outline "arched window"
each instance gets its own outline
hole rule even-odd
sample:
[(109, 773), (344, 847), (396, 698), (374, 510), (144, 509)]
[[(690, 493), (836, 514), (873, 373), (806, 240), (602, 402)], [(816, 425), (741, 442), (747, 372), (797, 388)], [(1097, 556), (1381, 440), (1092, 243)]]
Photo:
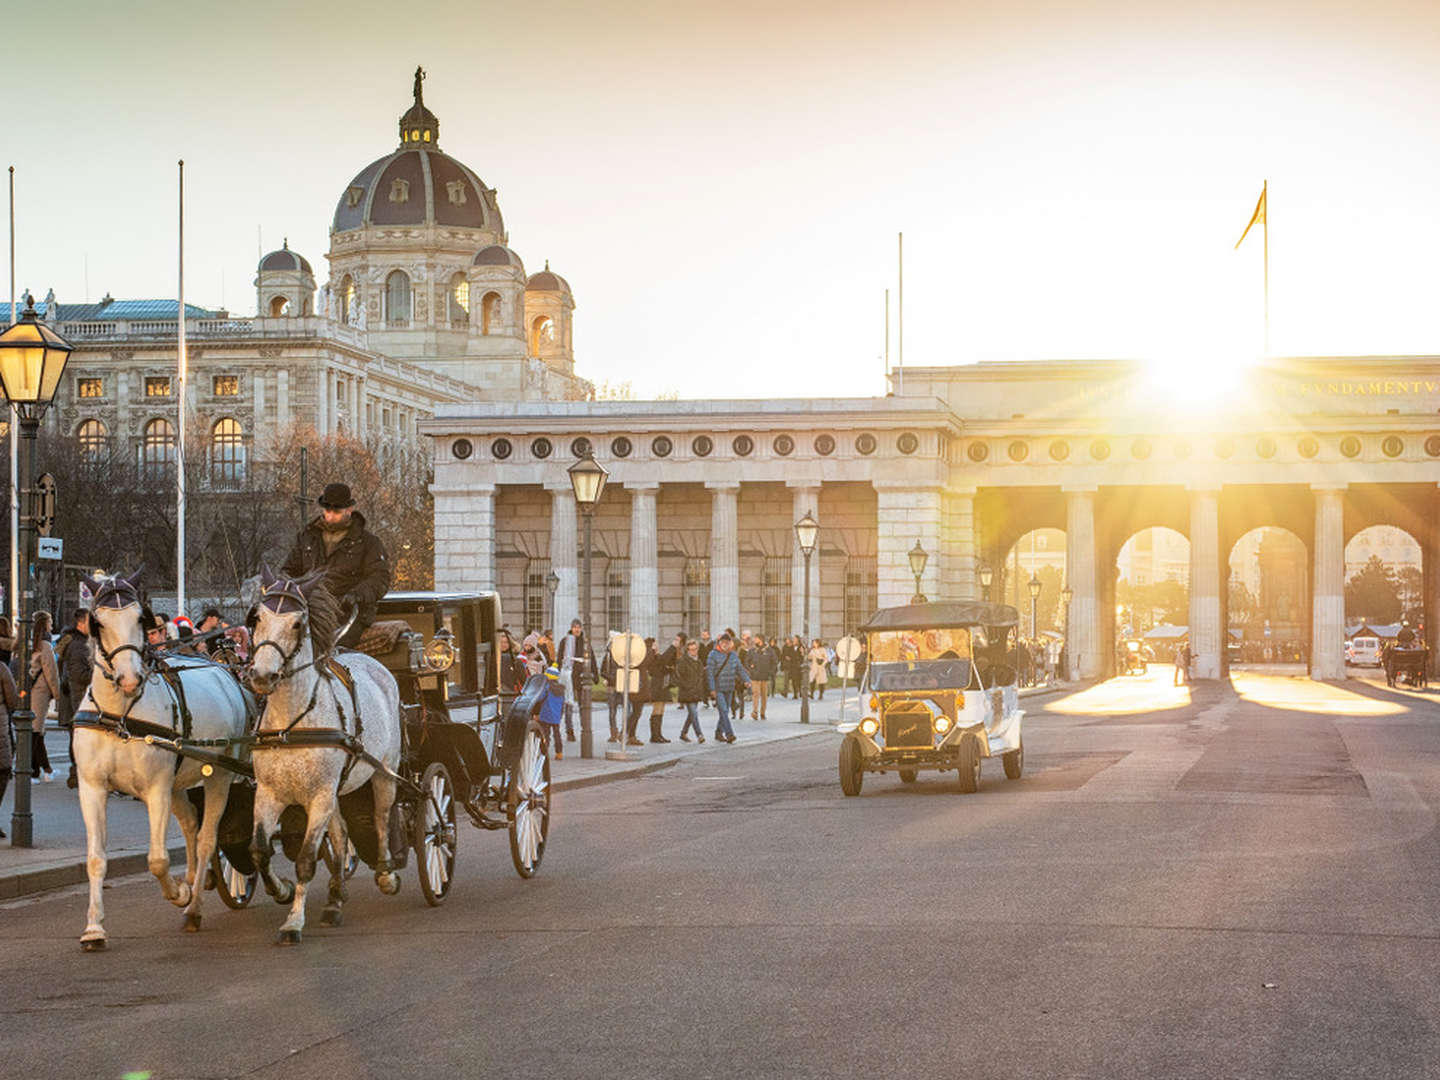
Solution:
[(150, 479), (157, 479), (175, 462), (175, 429), (168, 419), (159, 418), (149, 422), (144, 426), (140, 454), (141, 471)]
[(289, 299), (283, 296), (277, 296), (271, 299), (269, 307), (269, 315), (272, 317), (280, 317), (287, 314), (289, 306)]
[(386, 280), (386, 311), (385, 316), (387, 325), (394, 327), (406, 327), (410, 325), (412, 307), (410, 278), (403, 271), (397, 270), (390, 273)]
[(233, 418), (225, 418), (215, 423), (211, 433), (211, 481), (218, 486), (229, 486), (241, 483), (245, 479), (246, 457), (242, 426)]
[(351, 324), (356, 316), (354, 309), (356, 302), (356, 292), (354, 280), (351, 276), (346, 275), (341, 284), (339, 293), (340, 305), (340, 321), (346, 325)]
[(554, 341), (555, 329), (553, 320), (548, 316), (537, 316), (531, 326), (530, 355), (535, 356), (540, 355), (541, 351), (550, 347)]
[(448, 293), (448, 315), (450, 326), (462, 327), (469, 325), (469, 309), (470, 305), (469, 284), (464, 274), (458, 272), (452, 276)]
[(485, 336), (500, 329), (501, 311), (501, 296), (496, 292), (489, 292), (482, 298), (481, 323), (481, 331)]
[(108, 458), (108, 432), (103, 422), (95, 419), (83, 421), (77, 431), (77, 439), (82, 459), (88, 463), (98, 463)]

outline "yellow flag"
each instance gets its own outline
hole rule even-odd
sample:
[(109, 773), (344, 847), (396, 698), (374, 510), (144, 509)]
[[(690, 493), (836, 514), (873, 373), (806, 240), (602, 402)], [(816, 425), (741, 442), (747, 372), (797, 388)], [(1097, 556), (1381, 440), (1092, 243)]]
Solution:
[(1242, 235), (1235, 245), (1235, 250), (1239, 247), (1252, 227), (1257, 224), (1265, 225), (1267, 221), (1267, 202), (1268, 182), (1262, 189), (1262, 193), (1258, 200), (1256, 208)]

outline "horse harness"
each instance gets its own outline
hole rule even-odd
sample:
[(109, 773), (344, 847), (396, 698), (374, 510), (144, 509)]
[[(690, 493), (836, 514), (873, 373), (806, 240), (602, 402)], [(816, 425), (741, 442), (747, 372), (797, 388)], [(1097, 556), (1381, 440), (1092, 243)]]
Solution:
[[(123, 712), (118, 714), (100, 709), (80, 710), (73, 715), (72, 722), (74, 726), (106, 731), (125, 741), (132, 739), (144, 739), (149, 736), (165, 739), (179, 738), (194, 745), (203, 745), (213, 743), (229, 743), (235, 740), (192, 740), (192, 715), (188, 707), (179, 670), (168, 667), (162, 663), (155, 668), (171, 694), (170, 709), (172, 724), (168, 726), (131, 717), (130, 711), (143, 695), (143, 691), (130, 700)], [(141, 652), (148, 663), (151, 658), (133, 645), (121, 645), (109, 656), (128, 648)], [(176, 754), (175, 769), (177, 774), (183, 762), (183, 757)]]

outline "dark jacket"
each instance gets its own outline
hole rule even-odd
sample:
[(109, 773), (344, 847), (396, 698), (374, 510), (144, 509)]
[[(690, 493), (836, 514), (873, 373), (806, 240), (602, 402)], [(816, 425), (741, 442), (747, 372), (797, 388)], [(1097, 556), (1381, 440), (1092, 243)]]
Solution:
[(58, 718), (62, 726), (69, 725), (88, 688), (91, 678), (92, 662), (91, 645), (88, 636), (78, 632), (74, 627), (70, 627), (62, 634), (58, 644), (57, 655), (61, 686), (57, 702)]
[(778, 665), (778, 653), (773, 647), (768, 645), (763, 648), (752, 648), (747, 655), (747, 670), (752, 680), (766, 682), (774, 680)]
[(705, 664), (697, 658), (692, 658), (687, 654), (676, 659), (675, 674), (678, 691), (678, 702), (683, 703), (701, 702), (707, 698), (707, 685)]
[(365, 517), (357, 511), (352, 514), (349, 530), (330, 555), (326, 557), (323, 535), (323, 516), (319, 516), (298, 534), (294, 546), (281, 569), (284, 576), (294, 579), (322, 567), (326, 570), (325, 587), (340, 601), (352, 595), (359, 611), (356, 625), (368, 625), (374, 621), (376, 604), (390, 588), (391, 570), (386, 551), (380, 540), (365, 528)]
[(652, 646), (642, 666), (642, 677), (648, 678), (644, 700), (655, 702), (668, 702), (674, 655), (673, 645), (663, 655)]
[(803, 666), (804, 656), (804, 650), (793, 644), (787, 644), (782, 651), (781, 658), (784, 669), (787, 674), (796, 679), (800, 678), (800, 671)]

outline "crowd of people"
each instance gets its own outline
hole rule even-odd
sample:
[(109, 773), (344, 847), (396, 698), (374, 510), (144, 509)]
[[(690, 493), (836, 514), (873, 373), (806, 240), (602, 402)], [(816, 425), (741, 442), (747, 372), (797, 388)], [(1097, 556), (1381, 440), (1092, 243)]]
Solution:
[[(669, 743), (662, 727), (667, 709), (674, 704), (685, 712), (678, 738), (684, 741), (706, 742), (699, 716), (700, 708), (713, 708), (717, 714), (712, 737), (727, 744), (736, 741), (732, 721), (749, 713), (751, 720), (766, 720), (770, 698), (823, 697), (836, 667), (835, 649), (816, 637), (808, 645), (796, 634), (780, 640), (728, 628), (713, 639), (708, 629), (695, 638), (677, 633), (662, 651), (654, 637), (644, 638), (645, 654), (634, 667), (629, 688), (624, 685), (623, 670), (606, 647), (599, 663), (585, 641), (581, 624), (577, 619), (557, 643), (550, 629), (533, 631), (518, 639), (507, 629), (501, 630), (499, 645), (502, 689), (516, 693), (530, 676), (544, 673), (552, 684), (552, 692), (544, 702), (541, 719), (551, 728), (556, 758), (563, 758), (564, 744), (575, 740), (575, 718), (582, 677), (588, 665), (591, 682), (604, 688), (609, 712), (609, 743), (643, 746), (639, 726), (648, 709), (649, 743)], [(863, 654), (854, 676), (863, 674)]]

